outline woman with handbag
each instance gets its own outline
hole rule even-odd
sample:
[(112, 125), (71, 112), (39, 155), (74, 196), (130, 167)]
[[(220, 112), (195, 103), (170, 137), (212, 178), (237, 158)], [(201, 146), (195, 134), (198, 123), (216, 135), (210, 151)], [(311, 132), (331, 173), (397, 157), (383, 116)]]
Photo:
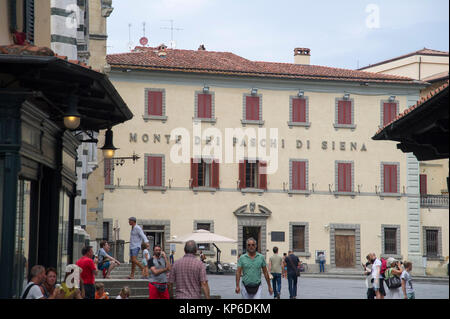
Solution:
[(391, 257), (387, 261), (388, 268), (385, 273), (385, 282), (389, 289), (387, 296), (388, 299), (403, 299), (401, 288), (401, 281), (400, 277), (402, 273), (402, 263)]

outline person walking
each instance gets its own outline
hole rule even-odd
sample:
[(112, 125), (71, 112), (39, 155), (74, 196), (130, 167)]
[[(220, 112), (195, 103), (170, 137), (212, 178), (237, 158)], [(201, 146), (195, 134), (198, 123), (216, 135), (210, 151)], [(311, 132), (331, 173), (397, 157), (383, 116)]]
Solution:
[(384, 299), (385, 294), (386, 295), (382, 278), (381, 273), (382, 261), (378, 258), (377, 258), (375, 253), (371, 253), (370, 255), (370, 259), (372, 264), (372, 275), (373, 287), (376, 295), (376, 299)]
[(281, 256), (278, 255), (278, 247), (274, 247), (273, 250), (274, 255), (270, 257), (269, 262), (269, 272), (271, 273), (272, 277), (272, 283), (274, 294), (274, 298), (276, 299), (280, 299), (281, 287), (282, 268), (282, 264), (283, 260)]
[(365, 284), (366, 282), (367, 292), (367, 299), (375, 299), (376, 295), (373, 287), (372, 274), (372, 267), (371, 258), (370, 254), (366, 256), (367, 261), (366, 264), (362, 264), (362, 265), (364, 269), (364, 274), (366, 277)]
[(150, 270), (149, 295), (149, 299), (169, 299), (169, 294), (167, 284), (167, 276), (166, 274), (171, 268), (170, 264), (166, 255), (159, 245), (155, 245), (153, 249), (153, 256), (149, 259), (148, 263), (148, 267)]
[(46, 298), (42, 292), (40, 286), (45, 282), (46, 278), (46, 272), (45, 267), (40, 265), (36, 265), (32, 267), (30, 273), (31, 279), (26, 286), (22, 295), (20, 299), (54, 299), (59, 293), (59, 289), (55, 288), (52, 295)]
[(285, 262), (286, 256), (287, 258), (287, 253), (283, 253), (283, 260), (282, 258), (283, 263), (282, 266), (283, 264), (283, 268), (282, 277), (286, 279), (287, 279), (287, 268)]
[[(397, 277), (397, 279), (401, 282), (400, 278), (402, 274), (402, 267), (399, 261), (391, 257), (389, 257), (387, 261), (388, 268), (385, 273), (385, 279), (386, 283), (390, 278)], [(397, 287), (388, 287), (387, 299), (401, 299), (403, 298), (401, 290), (401, 286)]]
[(150, 258), (150, 254), (148, 248), (149, 250), (150, 244), (147, 242), (143, 242), (141, 247), (143, 251), (142, 256), (142, 263), (144, 267), (143, 271), (142, 272), (142, 279), (148, 279), (149, 277), (149, 268), (148, 261)]
[(291, 299), (296, 299), (297, 295), (297, 287), (299, 272), (300, 261), (297, 256), (294, 255), (293, 251), (289, 251), (288, 254), (285, 259), (284, 264), (287, 270), (287, 275), (290, 298)]
[[(264, 256), (257, 252), (257, 242), (253, 237), (246, 240), (247, 248), (247, 252), (241, 256), (238, 262), (238, 267), (236, 273), (236, 288), (235, 290), (236, 294), (242, 293), (243, 299), (261, 299), (262, 286), (261, 285), (261, 271), (264, 275), (268, 286), (269, 295), (273, 295), (273, 291), (268, 273)], [(239, 283), (242, 275), (242, 283), (244, 287), (242, 290)]]
[(402, 285), (402, 290), (404, 295), (404, 299), (415, 299), (415, 291), (412, 284), (412, 278), (410, 274), (412, 270), (413, 266), (412, 262), (408, 261), (404, 261), (404, 270), (401, 275)]
[(116, 259), (110, 255), (108, 254), (110, 250), (110, 246), (108, 242), (104, 240), (100, 242), (100, 248), (98, 252), (98, 264), (97, 266), (98, 270), (102, 270), (104, 274), (104, 278), (110, 279), (111, 277), (110, 276), (111, 272), (115, 267), (120, 266), (120, 262)]
[(175, 262), (169, 274), (168, 285), (170, 295), (173, 299), (173, 283), (176, 287), (175, 294), (176, 299), (201, 299), (201, 292), (203, 291), (206, 299), (210, 299), (210, 292), (204, 264), (196, 257), (197, 249), (197, 245), (195, 241), (191, 240), (185, 243), (184, 251), (185, 255), (180, 259)]
[(326, 260), (325, 256), (323, 252), (320, 252), (319, 256), (318, 257), (320, 269), (320, 273), (323, 272), (325, 272), (325, 264)]
[(85, 246), (82, 250), (82, 256), (76, 263), (82, 270), (80, 276), (83, 281), (83, 286), (85, 294), (85, 299), (95, 299), (95, 277), (97, 274), (97, 269), (96, 264), (98, 261), (97, 257), (93, 260), (94, 256), (93, 247), (91, 246)]
[(173, 265), (174, 263), (174, 251), (171, 251), (170, 258), (169, 256), (170, 264)]
[(129, 217), (129, 224), (132, 228), (130, 234), (130, 257), (132, 265), (131, 266), (131, 273), (128, 277), (128, 279), (134, 279), (135, 270), (137, 265), (143, 272), (144, 267), (137, 259), (137, 257), (141, 248), (141, 243), (144, 242), (146, 243), (149, 242), (142, 229), (136, 222), (137, 221), (135, 217)]

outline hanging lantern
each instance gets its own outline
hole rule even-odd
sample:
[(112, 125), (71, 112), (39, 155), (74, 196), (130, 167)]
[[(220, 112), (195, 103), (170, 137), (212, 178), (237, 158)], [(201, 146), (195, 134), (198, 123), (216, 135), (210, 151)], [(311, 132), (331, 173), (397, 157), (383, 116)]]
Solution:
[(105, 158), (109, 159), (114, 157), (115, 151), (117, 149), (113, 144), (113, 133), (110, 127), (106, 132), (105, 135), (105, 143), (103, 147), (100, 149), (102, 149), (104, 158)]
[(81, 117), (77, 110), (78, 98), (76, 95), (70, 95), (68, 103), (68, 109), (66, 113), (64, 115), (64, 124), (67, 129), (73, 130), (77, 129), (80, 125)]

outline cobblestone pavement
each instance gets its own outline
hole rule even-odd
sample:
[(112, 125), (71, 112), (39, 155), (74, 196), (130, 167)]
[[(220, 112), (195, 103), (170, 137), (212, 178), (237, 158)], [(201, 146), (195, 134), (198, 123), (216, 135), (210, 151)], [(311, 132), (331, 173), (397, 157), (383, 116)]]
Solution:
[[(366, 288), (364, 280), (348, 279), (318, 278), (308, 278), (300, 277), (298, 282), (297, 299), (366, 299)], [(235, 277), (228, 275), (208, 275), (209, 284), (212, 295), (220, 295), (222, 299), (241, 299), (241, 295), (235, 294)], [(449, 287), (448, 283), (433, 283), (415, 282), (413, 277), (413, 283), (416, 293), (416, 299), (449, 299)], [(282, 278), (281, 299), (289, 299), (288, 284), (287, 279)], [(274, 298), (268, 292), (265, 280), (263, 280), (263, 298)]]

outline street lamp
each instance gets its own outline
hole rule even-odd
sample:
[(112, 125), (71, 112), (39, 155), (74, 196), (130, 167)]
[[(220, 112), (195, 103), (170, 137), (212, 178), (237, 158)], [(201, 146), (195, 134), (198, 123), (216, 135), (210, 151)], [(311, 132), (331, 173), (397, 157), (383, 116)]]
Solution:
[(104, 158), (109, 159), (113, 158), (115, 153), (115, 150), (119, 148), (114, 147), (113, 142), (113, 133), (110, 127), (106, 132), (105, 135), (105, 143), (103, 147), (100, 149), (102, 149)]
[(77, 112), (78, 97), (73, 94), (69, 96), (68, 105), (68, 109), (66, 113), (64, 115), (64, 124), (67, 129), (74, 130), (78, 128), (80, 124), (81, 119), (81, 115)]

